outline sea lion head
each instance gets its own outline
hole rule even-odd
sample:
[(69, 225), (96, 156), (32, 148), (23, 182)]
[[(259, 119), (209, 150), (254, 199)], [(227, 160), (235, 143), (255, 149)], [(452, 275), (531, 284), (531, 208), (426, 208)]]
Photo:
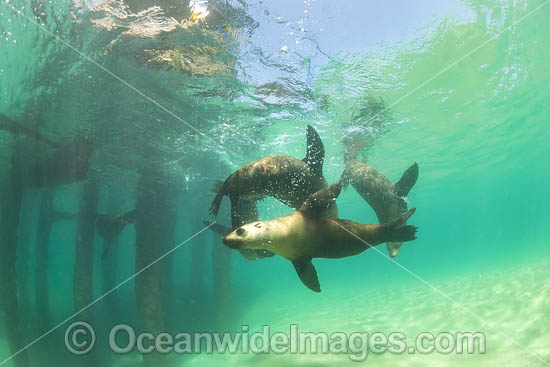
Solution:
[(231, 248), (240, 250), (245, 249), (265, 249), (269, 247), (272, 241), (269, 235), (268, 225), (265, 222), (257, 221), (239, 227), (232, 232), (223, 237), (223, 243)]

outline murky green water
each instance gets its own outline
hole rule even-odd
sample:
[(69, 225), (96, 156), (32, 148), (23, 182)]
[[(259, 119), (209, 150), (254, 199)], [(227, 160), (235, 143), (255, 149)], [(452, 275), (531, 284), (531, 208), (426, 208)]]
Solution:
[[(549, 2), (536, 0), (409, 2), (396, 0), (376, 5), (359, 1), (331, 2), (207, 1), (190, 8), (185, 1), (76, 2), (3, 0), (0, 7), (0, 113), (53, 141), (84, 134), (94, 139), (95, 149), (85, 181), (23, 191), (17, 243), (3, 240), (0, 247), (16, 249), (17, 331), (23, 341), (10, 349), (6, 329), (15, 327), (4, 307), (0, 332), (0, 365), (29, 365), (6, 358), (59, 325), (23, 352), (34, 366), (81, 365), (142, 366), (141, 354), (119, 355), (109, 351), (108, 334), (114, 325), (124, 323), (143, 331), (143, 311), (169, 332), (238, 332), (247, 324), (251, 333), (269, 324), (273, 331), (287, 332), (292, 324), (311, 332), (402, 332), (412, 344), (418, 332), (483, 332), (486, 337), (486, 354), (370, 354), (366, 362), (352, 362), (347, 354), (255, 353), (178, 355), (146, 360), (149, 365), (192, 366), (324, 366), (369, 364), (375, 366), (550, 366), (549, 213), (550, 162), (548, 158), (550, 95)], [(314, 259), (323, 291), (317, 295), (302, 285), (289, 261), (276, 257), (250, 262), (223, 246), (219, 236), (205, 230), (139, 276), (154, 280), (151, 287), (133, 278), (70, 321), (69, 316), (134, 275), (150, 259), (156, 259), (203, 229), (213, 195), (210, 187), (242, 165), (270, 154), (286, 154), (302, 159), (305, 153), (305, 131), (308, 124), (317, 129), (327, 150), (323, 173), (329, 182), (337, 181), (345, 167), (343, 157), (347, 135), (360, 133), (369, 144), (359, 157), (395, 182), (414, 161), (420, 165), (420, 177), (408, 197), (409, 206), (418, 208), (409, 222), (419, 227), (417, 240), (405, 244), (395, 262), (387, 258), (385, 246), (341, 260)], [(40, 224), (42, 199), (49, 193), (58, 212), (82, 213), (87, 183), (97, 184), (97, 213), (120, 214), (142, 204), (151, 213), (122, 231), (105, 260), (101, 261), (104, 241), (96, 232), (85, 256), (78, 249), (79, 220), (52, 222), (45, 262)], [(38, 161), (52, 150), (25, 134), (0, 131), (0, 164), (3, 182), (8, 182), (14, 155), (22, 162)], [(77, 357), (68, 352), (63, 341), (68, 324), (79, 319), (91, 322), (98, 338), (92, 356)], [(340, 217), (364, 223), (377, 223), (376, 215), (350, 186), (338, 199)], [(260, 217), (266, 219), (290, 214), (293, 210), (268, 197), (259, 204)], [(229, 200), (225, 198), (217, 221), (229, 225)], [(45, 273), (49, 298), (45, 312), (41, 282)], [(23, 174), (17, 186), (32, 179)]]

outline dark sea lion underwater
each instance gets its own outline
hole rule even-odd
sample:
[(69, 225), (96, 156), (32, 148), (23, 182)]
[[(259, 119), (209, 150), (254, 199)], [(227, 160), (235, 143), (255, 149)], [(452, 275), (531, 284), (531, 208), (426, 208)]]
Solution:
[(343, 178), (340, 181), (313, 194), (297, 211), (290, 215), (271, 220), (254, 222), (241, 226), (223, 238), (224, 244), (233, 249), (264, 249), (290, 260), (293, 264), (297, 273), (304, 284), (313, 291), (320, 292), (320, 286), (316, 270), (311, 262), (312, 258), (340, 258), (357, 255), (371, 247), (384, 242), (404, 242), (416, 239), (417, 227), (405, 224), (408, 218), (414, 213), (416, 209), (411, 209), (390, 223), (384, 224), (361, 224), (348, 220), (331, 218), (328, 214), (327, 209), (339, 195), (345, 183)]
[[(325, 152), (324, 146), (320, 137), (314, 128), (308, 125), (307, 130), (307, 147), (306, 156), (302, 161), (286, 155), (272, 155), (247, 164), (234, 172), (221, 184), (209, 210), (213, 216), (217, 216), (223, 196), (229, 196), (231, 204), (232, 229), (238, 228), (244, 224), (259, 220), (256, 204), (257, 198), (270, 196), (297, 210), (314, 193), (329, 185), (323, 176), (323, 167)], [(248, 259), (260, 258), (274, 255), (264, 251), (256, 251), (244, 250), (240, 252)], [(336, 203), (332, 203), (327, 210), (327, 215), (334, 218), (338, 216)], [(224, 232), (223, 228), (219, 228), (218, 232)]]
[(120, 234), (120, 233), (127, 225), (135, 223), (136, 215), (136, 211), (137, 210), (133, 209), (124, 214), (116, 216), (111, 216), (100, 214), (97, 215), (96, 224), (97, 230), (100, 235), (105, 241), (105, 245), (104, 250), (102, 254), (102, 260), (106, 260), (105, 259), (111, 247), (113, 239)]
[[(407, 206), (406, 197), (411, 189), (415, 184), (418, 178), (419, 168), (416, 162), (405, 171), (399, 181), (393, 184), (379, 171), (355, 158), (362, 148), (359, 142), (356, 145), (351, 147), (345, 155), (346, 169), (344, 173), (355, 190), (373, 209), (378, 219), (381, 224), (389, 223), (398, 218), (407, 211)], [(386, 244), (389, 255), (393, 258), (398, 255), (402, 243), (391, 241)]]

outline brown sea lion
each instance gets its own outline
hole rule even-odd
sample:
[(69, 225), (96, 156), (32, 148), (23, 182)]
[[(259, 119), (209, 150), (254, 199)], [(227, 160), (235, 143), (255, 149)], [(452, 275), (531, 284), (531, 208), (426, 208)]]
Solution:
[[(356, 147), (352, 147), (346, 154), (346, 169), (344, 173), (353, 187), (359, 194), (373, 209), (380, 223), (384, 224), (389, 223), (398, 218), (407, 211), (407, 206), (406, 197), (418, 178), (419, 168), (416, 162), (404, 172), (400, 180), (393, 184), (379, 171), (372, 167), (356, 159), (357, 154), (361, 150)], [(394, 257), (398, 255), (402, 242), (390, 242), (386, 244), (390, 257)]]
[[(225, 195), (229, 196), (231, 204), (232, 229), (238, 228), (244, 224), (259, 220), (255, 201), (259, 197), (270, 196), (295, 209), (299, 208), (312, 194), (329, 185), (323, 176), (323, 165), (325, 152), (323, 143), (315, 129), (308, 125), (307, 130), (307, 146), (306, 157), (302, 160), (284, 155), (272, 155), (246, 165), (231, 174), (220, 186), (210, 208), (210, 212), (213, 216), (217, 215), (222, 200)], [(330, 217), (337, 218), (338, 214), (336, 204), (332, 203), (327, 212)], [(270, 254), (264, 252), (257, 254), (258, 259)], [(248, 251), (248, 255), (243, 253), (246, 258), (252, 259)]]
[(407, 219), (414, 213), (415, 209), (410, 210), (389, 224), (362, 224), (347, 220), (330, 218), (327, 208), (331, 205), (339, 194), (344, 184), (344, 179), (315, 193), (303, 204), (299, 210), (290, 215), (271, 220), (253, 222), (242, 226), (224, 237), (223, 241), (228, 247), (239, 250), (246, 249), (264, 249), (275, 253), (291, 261), (301, 280), (307, 287), (316, 292), (320, 292), (320, 286), (316, 270), (311, 262), (312, 258), (340, 258), (357, 255), (370, 247), (375, 246), (383, 242), (402, 242), (414, 240), (417, 228), (410, 225), (404, 225)]

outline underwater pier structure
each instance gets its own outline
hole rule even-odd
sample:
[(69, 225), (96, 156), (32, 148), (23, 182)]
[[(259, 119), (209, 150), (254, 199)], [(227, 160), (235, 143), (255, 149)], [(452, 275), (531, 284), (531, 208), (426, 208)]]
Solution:
[(50, 247), (50, 237), (55, 223), (65, 220), (73, 220), (77, 217), (71, 213), (66, 213), (55, 210), (54, 205), (54, 200), (56, 189), (48, 187), (42, 190), (38, 213), (38, 221), (36, 230), (35, 251), (35, 260), (34, 264), (36, 312), (35, 319), (38, 324), (37, 327), (39, 333), (43, 333), (49, 330), (52, 326), (50, 316), (49, 272)]
[(18, 232), (23, 191), (20, 185), (16, 159), (20, 149), (20, 145), (16, 143), (12, 158), (12, 166), (8, 171), (6, 177), (2, 180), (0, 196), (1, 197), (0, 238), (0, 312), (4, 326), (4, 330), (11, 353), (16, 354), (13, 358), (14, 367), (30, 367), (29, 357), (26, 351), (21, 351), (25, 346), (21, 324), (21, 316), (19, 310), (19, 302), (18, 298), (16, 264), (17, 254)]
[[(30, 366), (30, 359), (27, 353), (19, 299), (19, 289), (16, 263), (19, 249), (18, 242), (21, 214), (21, 206), (23, 197), (28, 190), (47, 188), (49, 190), (56, 185), (73, 183), (86, 179), (94, 147), (93, 141), (86, 136), (79, 136), (66, 140), (62, 143), (55, 143), (11, 120), (7, 119), (4, 115), (0, 115), (0, 129), (19, 135), (21, 134), (28, 139), (14, 138), (10, 167), (4, 173), (0, 189), (1, 203), (0, 232), (0, 304), (1, 315), (4, 322), (5, 335), (12, 355), (10, 358), (16, 367)], [(48, 249), (49, 234), (51, 230), (51, 220), (62, 219), (68, 215), (56, 215), (51, 206), (51, 200), (46, 192), (38, 221), (39, 232), (37, 236), (38, 245), (47, 244), (36, 252), (42, 256)], [(37, 281), (35, 285), (42, 286), (46, 285), (44, 289), (35, 291), (35, 294), (43, 305), (48, 303), (47, 276)], [(47, 269), (47, 253), (35, 271), (37, 279)], [(92, 219), (92, 235), (94, 222)]]
[[(173, 198), (171, 198), (167, 174), (161, 167), (149, 167), (139, 171), (136, 199), (136, 217), (135, 221), (136, 241), (136, 247), (135, 268), (138, 275), (135, 279), (135, 291), (139, 329), (155, 335), (166, 330), (165, 317), (164, 289), (166, 289), (164, 262), (170, 259), (158, 260), (172, 247), (174, 228), (173, 213), (170, 209)], [(143, 355), (144, 365), (154, 367), (165, 365), (166, 361), (163, 355), (155, 354)]]
[(230, 317), (233, 313), (231, 305), (233, 304), (232, 300), (231, 277), (232, 250), (222, 244), (219, 234), (211, 234), (212, 248), (211, 259), (213, 279), (213, 293), (212, 297), (214, 301), (214, 308), (213, 312), (219, 323), (223, 324), (228, 322)]
[[(112, 290), (118, 285), (117, 278), (119, 267), (117, 266), (121, 257), (119, 253), (119, 246), (121, 242), (120, 235), (110, 239), (102, 239), (100, 242), (103, 247), (101, 250), (102, 254), (105, 254), (108, 248), (108, 255), (102, 256), (99, 272), (101, 273), (100, 293), (104, 294)], [(122, 212), (123, 208), (123, 198), (116, 194), (118, 187), (111, 186), (102, 190), (105, 200), (105, 211), (108, 216), (115, 216)], [(107, 318), (106, 322), (114, 324), (117, 320), (118, 316), (122, 310), (120, 309), (118, 301), (119, 293), (115, 292), (105, 298), (102, 302), (102, 306), (103, 310), (108, 310)]]
[[(77, 218), (76, 241), (76, 250), (74, 266), (73, 292), (75, 312), (81, 312), (78, 316), (78, 320), (87, 322), (93, 325), (93, 320), (92, 309), (86, 309), (94, 300), (93, 280), (94, 268), (94, 248), (95, 226), (99, 197), (99, 187), (97, 183), (92, 181), (87, 181), (84, 185)], [(83, 356), (86, 365), (93, 366), (97, 365), (94, 352)]]

